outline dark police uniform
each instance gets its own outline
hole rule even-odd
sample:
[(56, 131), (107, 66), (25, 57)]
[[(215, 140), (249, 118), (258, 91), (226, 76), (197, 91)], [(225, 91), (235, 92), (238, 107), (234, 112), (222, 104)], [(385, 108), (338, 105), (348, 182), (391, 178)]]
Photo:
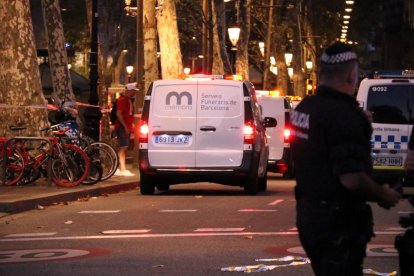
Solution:
[(336, 91), (328, 87), (321, 86), (316, 90), (316, 95), (305, 98), (293, 112), (291, 120), (294, 131), (292, 143), (292, 149), (296, 172), (296, 181), (295, 194), (297, 202), (297, 225), (301, 242), (312, 263), (313, 268), (316, 275), (362, 275), (362, 265), (365, 255), (366, 245), (373, 235), (373, 221), (370, 206), (366, 204), (366, 199), (355, 195), (343, 187), (339, 180), (339, 176), (346, 173), (363, 172), (370, 174), (372, 167), (370, 152), (371, 125), (353, 97)]

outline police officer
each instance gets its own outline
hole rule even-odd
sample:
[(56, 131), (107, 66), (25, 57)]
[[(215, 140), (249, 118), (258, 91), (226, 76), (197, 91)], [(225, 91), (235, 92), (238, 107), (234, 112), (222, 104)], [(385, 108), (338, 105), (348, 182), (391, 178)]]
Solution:
[(297, 226), (301, 243), (311, 261), (315, 275), (353, 275), (362, 275), (362, 266), (367, 244), (373, 236), (373, 228), (372, 213), (367, 201), (377, 202), (381, 207), (388, 209), (398, 203), (401, 195), (386, 185), (379, 185), (370, 178), (372, 167), (370, 152), (371, 125), (367, 117), (358, 106), (354, 96), (358, 78), (358, 65), (357, 56), (350, 45), (337, 42), (325, 50), (321, 58), (319, 84), (315, 96), (306, 97), (297, 107), (292, 114), (292, 123), (294, 131), (292, 146), (297, 182), (295, 189), (297, 204)]

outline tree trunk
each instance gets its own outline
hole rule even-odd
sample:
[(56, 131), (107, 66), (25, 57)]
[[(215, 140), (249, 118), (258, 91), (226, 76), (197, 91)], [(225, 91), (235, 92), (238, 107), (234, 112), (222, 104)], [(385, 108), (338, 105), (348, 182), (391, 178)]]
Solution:
[[(219, 16), (220, 16), (217, 9), (219, 7), (216, 4), (212, 6), (212, 19), (213, 25), (212, 23), (213, 31), (213, 44), (212, 51), (213, 49), (212, 58), (213, 56), (212, 63), (212, 67), (211, 71), (213, 75), (217, 74), (223, 74), (224, 70), (222, 55), (221, 48), (220, 40), (220, 36), (222, 36), (223, 25), (218, 25), (223, 23), (223, 21), (219, 21)], [(219, 2), (221, 2), (217, 4), (223, 4), (224, 8), (224, 4), (223, 0), (219, 0), (221, 1), (215, 1), (215, 3)]]
[(272, 31), (273, 22), (276, 22), (273, 18), (273, 0), (269, 0), (269, 7), (270, 5), (268, 16), (267, 28), (266, 32), (267, 32), (266, 36), (265, 47), (265, 63), (264, 61), (265, 66), (263, 70), (263, 89), (266, 90), (270, 90), (270, 81), (269, 77), (270, 73), (270, 60), (271, 46), (270, 48), (272, 37)]
[(9, 126), (14, 125), (18, 125), (28, 127), (18, 135), (41, 136), (45, 135), (38, 130), (49, 125), (48, 121), (46, 101), (44, 97), (41, 84), (31, 17), (28, 0), (11, 0), (7, 1), (0, 1), (0, 46), (0, 136), (10, 137), (17, 135), (9, 130)]
[(41, 3), (48, 43), (48, 55), (52, 81), (54, 93), (62, 100), (67, 100), (75, 102), (75, 97), (73, 93), (72, 85), (68, 67), (68, 62), (63, 29), (63, 24), (60, 9), (59, 0), (42, 0)]
[(159, 7), (158, 14), (158, 21), (157, 28), (158, 28), (161, 57), (162, 79), (171, 79), (176, 78), (182, 74), (183, 74), (183, 70), (182, 59), (179, 40), (179, 36), (177, 22), (175, 2), (174, 0), (164, 0), (163, 5)]
[(248, 47), (250, 31), (250, 14), (251, 0), (239, 0), (238, 4), (239, 4), (240, 17), (239, 25), (241, 29), (237, 49), (236, 70), (236, 74), (240, 75), (244, 79), (249, 79), (249, 72), (248, 51)]
[(157, 0), (145, 0), (143, 4), (144, 10), (143, 26), (144, 30), (144, 54), (145, 58), (144, 61), (144, 65), (145, 83), (144, 90), (139, 93), (145, 93), (149, 87), (151, 83), (159, 78), (158, 62), (157, 55), (157, 31), (156, 12), (155, 8)]

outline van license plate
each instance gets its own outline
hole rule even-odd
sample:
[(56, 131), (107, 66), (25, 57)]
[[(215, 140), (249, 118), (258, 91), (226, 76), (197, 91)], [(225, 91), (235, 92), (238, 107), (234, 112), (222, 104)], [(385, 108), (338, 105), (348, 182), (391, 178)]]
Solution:
[(402, 157), (373, 157), (373, 165), (376, 166), (402, 166)]
[(155, 136), (155, 143), (158, 144), (189, 144), (190, 136), (182, 135), (157, 135), (159, 136)]

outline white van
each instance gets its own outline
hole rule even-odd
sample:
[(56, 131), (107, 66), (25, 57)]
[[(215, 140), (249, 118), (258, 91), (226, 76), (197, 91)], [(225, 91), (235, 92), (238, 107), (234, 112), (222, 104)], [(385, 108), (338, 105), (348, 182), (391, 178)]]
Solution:
[(365, 78), (361, 83), (358, 90), (357, 99), (363, 109), (368, 110), (372, 113), (372, 121), (373, 133), (371, 141), (372, 154), (372, 158), (374, 169), (373, 177), (382, 182), (392, 184), (399, 180), (404, 180), (405, 175), (405, 171), (403, 167), (407, 152), (409, 138), (414, 121), (414, 79), (404, 74), (397, 75), (378, 75), (371, 79)]
[(289, 98), (281, 96), (273, 96), (262, 93), (258, 93), (258, 102), (261, 107), (263, 117), (274, 117), (277, 121), (277, 126), (267, 128), (266, 130), (269, 147), (268, 170), (274, 172), (281, 173), (286, 178), (292, 178), (294, 175), (294, 170), (293, 159), (291, 158), (290, 141), (291, 136), (290, 119), (290, 114), (292, 110), (292, 104)]
[(267, 188), (267, 160), (269, 151), (265, 135), (265, 126), (276, 126), (276, 121), (273, 117), (262, 120), (253, 85), (248, 81), (226, 80), (221, 76), (207, 76), (203, 75), (181, 80), (158, 80), (152, 83), (145, 97), (143, 112), (138, 129), (139, 143), (139, 167), (141, 175), (140, 189), (142, 194), (153, 194), (155, 186), (160, 190), (168, 190), (171, 184), (195, 182), (213, 182), (244, 187), (245, 194), (254, 194)]

